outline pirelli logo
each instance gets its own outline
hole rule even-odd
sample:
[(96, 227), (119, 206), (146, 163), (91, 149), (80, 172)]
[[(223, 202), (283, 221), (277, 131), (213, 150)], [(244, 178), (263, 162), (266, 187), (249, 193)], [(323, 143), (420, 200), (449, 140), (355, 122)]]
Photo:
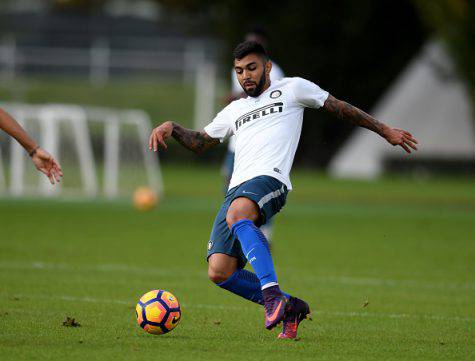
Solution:
[(264, 117), (271, 114), (277, 113), (281, 113), (283, 109), (283, 102), (276, 102), (278, 103), (273, 103), (260, 108), (254, 110), (241, 116), (235, 121), (235, 125), (236, 131), (244, 124), (253, 120)]

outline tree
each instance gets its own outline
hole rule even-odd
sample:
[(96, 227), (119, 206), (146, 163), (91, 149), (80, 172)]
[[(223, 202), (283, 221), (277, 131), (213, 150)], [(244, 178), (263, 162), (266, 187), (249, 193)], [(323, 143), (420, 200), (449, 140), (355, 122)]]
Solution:
[(414, 0), (417, 8), (423, 20), (428, 28), (436, 33), (444, 42), (455, 61), (459, 75), (466, 83), (470, 92), (472, 103), (472, 108), (475, 108), (475, 6), (471, 0), (433, 0), (429, 1), (421, 0)]

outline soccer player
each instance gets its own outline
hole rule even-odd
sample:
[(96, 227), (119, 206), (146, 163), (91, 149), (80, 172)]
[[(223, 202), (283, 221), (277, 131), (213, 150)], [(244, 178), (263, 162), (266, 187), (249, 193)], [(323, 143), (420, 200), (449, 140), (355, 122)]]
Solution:
[[(171, 137), (190, 150), (199, 153), (217, 145), (231, 135), (236, 135), (236, 162), (228, 192), (214, 222), (208, 247), (208, 276), (218, 286), (265, 307), (265, 328), (272, 329), (283, 320), (283, 329), (278, 338), (296, 338), (298, 325), (310, 312), (308, 303), (281, 291), (265, 237), (258, 227), (267, 222), (284, 206), (288, 191), (292, 189), (289, 175), (301, 132), (304, 108), (322, 108), (336, 117), (371, 130), (387, 140), (390, 145), (400, 146), (408, 153), (417, 149), (417, 142), (409, 132), (391, 127), (375, 119), (361, 110), (331, 95), (312, 82), (301, 78), (286, 78), (272, 83), (269, 77), (272, 65), (264, 48), (256, 42), (243, 42), (234, 49), (234, 68), (241, 86), (248, 96), (227, 105), (202, 132), (183, 128), (177, 123), (168, 121), (153, 129), (148, 146), (156, 152), (159, 146), (167, 148), (165, 140)], [(255, 272), (243, 270), (248, 260)]]
[(37, 145), (37, 144), (15, 120), (6, 112), (0, 108), (0, 129), (1, 129), (14, 138), (20, 143), (29, 155), (33, 163), (38, 170), (46, 175), (52, 184), (59, 182), (63, 174), (60, 166), (50, 154)]
[[(232, 175), (234, 166), (235, 146), (236, 140), (235, 136), (230, 136), (228, 140), (228, 147), (222, 167), (222, 171), (224, 178), (224, 184), (225, 194), (227, 192)], [(246, 34), (245, 39), (247, 41), (254, 41), (261, 44), (266, 50), (268, 47), (269, 37), (267, 32), (262, 27), (255, 27)], [(248, 96), (240, 84), (235, 71), (233, 67), (231, 75), (232, 87), (230, 96), (228, 96), (228, 102), (230, 102)], [(284, 78), (284, 73), (280, 67), (272, 60), (272, 67), (269, 75), (271, 83)], [(270, 219), (266, 224), (259, 227), (266, 237), (271, 247), (271, 240), (273, 225)]]

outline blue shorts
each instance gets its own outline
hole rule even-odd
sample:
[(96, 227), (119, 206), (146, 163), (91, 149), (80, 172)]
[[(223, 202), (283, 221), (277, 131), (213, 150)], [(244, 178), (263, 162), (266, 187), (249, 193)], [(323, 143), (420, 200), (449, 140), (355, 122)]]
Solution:
[(243, 269), (248, 261), (242, 251), (240, 243), (232, 234), (226, 222), (226, 216), (230, 205), (234, 199), (241, 197), (247, 198), (255, 202), (258, 206), (260, 210), (260, 218), (257, 224), (259, 226), (266, 224), (274, 215), (278, 213), (285, 204), (288, 192), (287, 186), (275, 178), (268, 176), (258, 176), (247, 181), (229, 190), (226, 195), (223, 203), (216, 217), (208, 244), (207, 258), (216, 253), (221, 253), (229, 255), (238, 259), (238, 267)]

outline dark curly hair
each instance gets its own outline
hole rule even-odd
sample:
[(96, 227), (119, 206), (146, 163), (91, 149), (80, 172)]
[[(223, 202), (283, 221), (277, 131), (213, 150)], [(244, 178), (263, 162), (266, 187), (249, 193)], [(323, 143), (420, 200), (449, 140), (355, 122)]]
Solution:
[(265, 60), (268, 60), (268, 56), (267, 52), (263, 46), (259, 43), (254, 41), (246, 41), (237, 45), (233, 52), (233, 55), (234, 59), (241, 59), (250, 54), (256, 54), (260, 56)]

